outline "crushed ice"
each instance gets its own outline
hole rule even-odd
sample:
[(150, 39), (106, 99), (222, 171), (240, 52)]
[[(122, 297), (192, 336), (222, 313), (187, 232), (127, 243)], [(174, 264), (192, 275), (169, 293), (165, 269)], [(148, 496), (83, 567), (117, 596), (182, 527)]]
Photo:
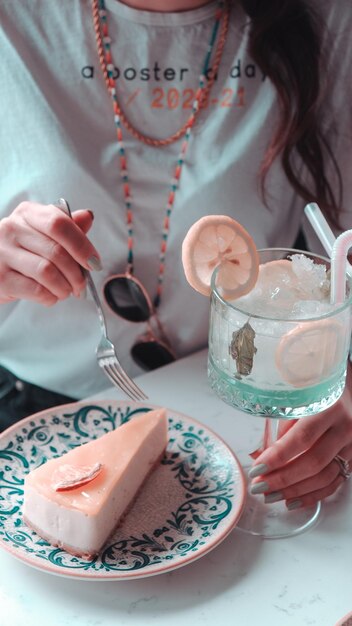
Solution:
[(261, 265), (257, 282), (253, 290), (245, 296), (234, 301), (235, 306), (242, 309), (250, 314), (281, 319), (301, 319), (321, 316), (331, 311), (332, 306), (329, 301), (330, 285), (329, 272), (324, 264), (318, 264), (303, 254), (294, 254), (285, 261)]
[(292, 264), (292, 269), (299, 282), (296, 289), (302, 296), (304, 295), (309, 296), (309, 299), (316, 300), (321, 300), (329, 294), (330, 288), (330, 281), (327, 276), (326, 266), (322, 264), (317, 264), (310, 258), (302, 254), (295, 254), (290, 257)]

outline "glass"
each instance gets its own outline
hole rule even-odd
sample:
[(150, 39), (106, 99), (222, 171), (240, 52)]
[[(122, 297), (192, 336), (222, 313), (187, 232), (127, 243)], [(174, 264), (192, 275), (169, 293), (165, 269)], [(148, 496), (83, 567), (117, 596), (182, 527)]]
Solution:
[[(292, 320), (283, 310), (275, 317), (271, 314), (259, 315), (246, 311), (245, 299), (230, 302), (223, 299), (216, 285), (217, 269), (212, 276), (211, 307), (209, 337), (208, 374), (210, 385), (224, 402), (240, 409), (244, 412), (265, 418), (265, 441), (276, 440), (280, 420), (299, 419), (319, 412), (334, 404), (344, 391), (351, 331), (352, 282), (349, 278), (346, 301), (322, 314), (300, 314)], [(321, 505), (288, 511), (284, 502), (265, 504), (261, 496), (249, 494), (246, 508), (239, 522), (239, 528), (256, 535), (271, 538), (285, 537), (300, 533), (313, 525), (319, 517)], [(282, 249), (266, 249), (258, 251), (261, 264), (287, 259), (296, 254), (301, 254), (329, 270), (330, 262), (323, 257), (296, 250)], [(238, 331), (246, 334), (247, 346), (243, 356), (239, 355), (237, 348)]]
[[(103, 287), (103, 292), (105, 300), (112, 312), (125, 320), (136, 323), (141, 322), (147, 322), (148, 326), (147, 331), (139, 337), (131, 349), (131, 354), (135, 362), (145, 370), (153, 370), (174, 361), (176, 357), (172, 350), (148, 293), (140, 281), (128, 271), (124, 274), (117, 274), (108, 278)], [(151, 320), (155, 321), (160, 337), (156, 336), (151, 325)]]

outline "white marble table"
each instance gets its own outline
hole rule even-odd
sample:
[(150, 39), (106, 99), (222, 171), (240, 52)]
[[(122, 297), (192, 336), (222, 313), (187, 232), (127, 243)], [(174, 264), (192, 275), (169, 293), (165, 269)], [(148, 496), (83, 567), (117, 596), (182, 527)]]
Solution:
[[(36, 570), (17, 560), (0, 549), (0, 626), (144, 626), (151, 624), (158, 626), (212, 626), (216, 624), (236, 626), (332, 626), (352, 608), (351, 560), (352, 552), (352, 496), (350, 483), (343, 486), (338, 495), (324, 505), (320, 521), (314, 529), (290, 539), (263, 540), (244, 534), (236, 528), (219, 547), (194, 563), (169, 573), (135, 581), (95, 582), (62, 578)], [(240, 413), (223, 404), (208, 387), (206, 376), (206, 355), (204, 351), (155, 372), (143, 375), (138, 380), (149, 396), (151, 403), (168, 407), (184, 413), (205, 423), (221, 435), (240, 457), (257, 442), (264, 422)], [(106, 393), (95, 397), (110, 399), (124, 397), (116, 390), (108, 389)]]

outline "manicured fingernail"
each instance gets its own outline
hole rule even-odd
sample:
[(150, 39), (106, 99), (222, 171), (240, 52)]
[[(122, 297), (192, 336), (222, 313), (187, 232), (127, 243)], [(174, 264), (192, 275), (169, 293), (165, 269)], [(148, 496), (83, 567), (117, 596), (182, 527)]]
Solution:
[(293, 510), (302, 506), (302, 501), (299, 499), (297, 499), (287, 503), (287, 505), (286, 505), (288, 510)]
[(94, 220), (94, 216), (95, 218), (93, 211), (89, 209), (88, 210), (88, 211), (91, 216), (92, 220)]
[(102, 270), (102, 264), (99, 258), (93, 256), (89, 258), (87, 262), (91, 270), (100, 271)]
[(279, 491), (275, 491), (277, 492), (272, 492), (266, 495), (264, 498), (265, 503), (272, 503), (277, 502), (283, 499), (283, 493)]
[(251, 485), (250, 490), (251, 494), (261, 494), (267, 491), (269, 491), (270, 488), (267, 482), (261, 481), (263, 482), (258, 482)]
[(263, 464), (259, 464), (254, 466), (248, 471), (248, 476), (251, 478), (253, 478), (266, 473), (268, 472), (268, 468), (267, 465)]

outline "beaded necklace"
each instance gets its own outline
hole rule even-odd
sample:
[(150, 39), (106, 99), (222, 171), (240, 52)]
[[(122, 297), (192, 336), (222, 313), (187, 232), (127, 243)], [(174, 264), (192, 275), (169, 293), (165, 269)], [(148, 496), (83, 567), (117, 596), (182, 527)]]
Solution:
[[(172, 135), (164, 139), (156, 139), (143, 134), (135, 128), (127, 118), (118, 101), (117, 96), (116, 81), (114, 77), (114, 63), (111, 50), (111, 39), (109, 35), (107, 19), (107, 13), (104, 0), (92, 0), (92, 13), (99, 58), (107, 89), (112, 99), (114, 117), (119, 153), (119, 163), (124, 195), (128, 240), (127, 274), (133, 274), (134, 260), (134, 253), (133, 212), (131, 187), (128, 172), (126, 150), (123, 140), (122, 125), (126, 128), (135, 138), (147, 145), (157, 147), (167, 146), (183, 137), (181, 147), (170, 183), (168, 196), (165, 210), (159, 256), (159, 269), (156, 294), (154, 301), (155, 309), (159, 306), (162, 292), (167, 245), (170, 227), (170, 217), (174, 206), (176, 193), (179, 187), (182, 170), (188, 148), (192, 130), (200, 112), (202, 104), (207, 101), (220, 64), (228, 29), (230, 10), (230, 4), (228, 0), (219, 0), (214, 23), (201, 73), (199, 79), (199, 83), (192, 106), (192, 110), (188, 119), (180, 129)], [(211, 71), (210, 64), (221, 21), (222, 25)]]

